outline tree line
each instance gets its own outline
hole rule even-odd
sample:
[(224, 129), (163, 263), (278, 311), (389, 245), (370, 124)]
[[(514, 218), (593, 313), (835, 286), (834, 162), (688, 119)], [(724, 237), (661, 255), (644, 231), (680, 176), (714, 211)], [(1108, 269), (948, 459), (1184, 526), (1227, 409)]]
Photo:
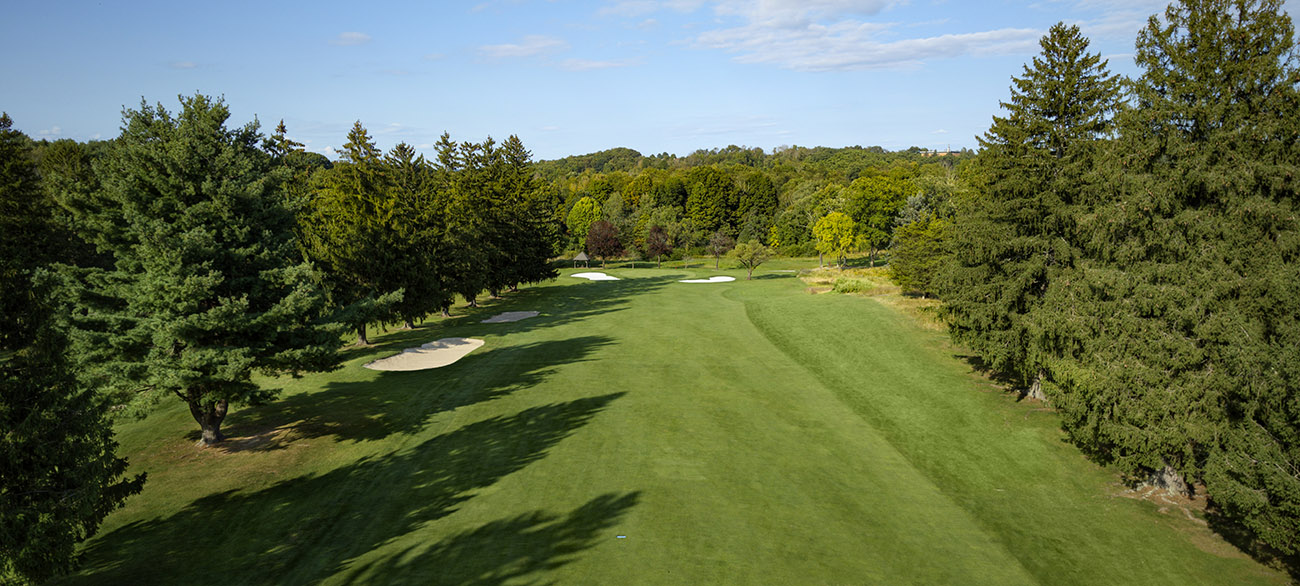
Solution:
[(1300, 155), (1300, 79), (1293, 24), (1277, 0), (1181, 0), (1148, 21), (1135, 42), (1140, 74), (1129, 80), (1111, 73), (1076, 27), (1057, 24), (1041, 41), (1041, 51), (1014, 80), (1005, 111), (981, 138), (972, 191), (957, 200), (950, 215), (930, 220), (930, 234), (895, 254), (914, 264), (908, 288), (941, 298), (954, 338), (1029, 394), (1044, 398), (1059, 412), (1071, 440), (1097, 461), (1114, 465), (1134, 482), (1149, 482), (1188, 494), (1204, 490), (1218, 519), (1244, 530), (1260, 551), (1288, 557), (1300, 553)]
[(735, 243), (752, 241), (772, 247), (788, 256), (827, 255), (842, 262), (850, 252), (868, 252), (872, 263), (894, 243), (895, 229), (951, 210), (949, 202), (969, 188), (973, 153), (961, 152), (938, 158), (916, 147), (893, 153), (878, 147), (817, 148), (781, 147), (768, 154), (761, 149), (732, 146), (679, 157), (666, 154), (647, 156), (624, 148), (540, 163), (535, 167), (560, 198), (566, 229), (565, 251), (571, 255), (583, 250), (596, 256), (654, 260), (723, 254)]

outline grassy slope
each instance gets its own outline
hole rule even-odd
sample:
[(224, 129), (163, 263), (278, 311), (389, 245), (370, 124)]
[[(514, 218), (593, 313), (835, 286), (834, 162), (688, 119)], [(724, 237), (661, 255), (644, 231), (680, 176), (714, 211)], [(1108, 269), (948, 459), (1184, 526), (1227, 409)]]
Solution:
[[(381, 338), (385, 346), (356, 351), (343, 371), (286, 382), (282, 400), (231, 415), (229, 451), (197, 450), (186, 436), (194, 425), (178, 404), (119, 431), (124, 450), (151, 477), (145, 491), (112, 517), (88, 547), (86, 570), (68, 583), (521, 583), (535, 581), (563, 583), (1277, 583), (1285, 580), (1218, 544), (1193, 522), (1159, 513), (1148, 503), (1111, 496), (1113, 479), (1062, 442), (1052, 417), (987, 391), (945, 347), (941, 338), (869, 299), (803, 293), (803, 284), (787, 275), (734, 284), (677, 284), (683, 271), (610, 269), (625, 281), (593, 283), (562, 277), (559, 283), (526, 290), (487, 310)], [(377, 373), (359, 365), (404, 347), (445, 336), (482, 336), (488, 345), (451, 367), (422, 373)], [(512, 324), (477, 324), (498, 310), (541, 310), (544, 316)]]

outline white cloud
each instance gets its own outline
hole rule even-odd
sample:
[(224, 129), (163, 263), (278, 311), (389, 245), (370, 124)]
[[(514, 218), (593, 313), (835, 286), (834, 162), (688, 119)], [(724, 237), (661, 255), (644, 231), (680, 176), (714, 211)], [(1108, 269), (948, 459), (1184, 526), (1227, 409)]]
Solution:
[(737, 62), (771, 64), (789, 69), (811, 71), (860, 70), (917, 67), (927, 59), (979, 55), (1031, 52), (1041, 32), (1030, 29), (1008, 29), (888, 41), (881, 39), (894, 25), (846, 20), (830, 24), (809, 23), (801, 26), (774, 26), (763, 23), (752, 23), (739, 27), (705, 32), (696, 39), (698, 45), (738, 53)]
[(354, 46), (368, 43), (371, 39), (370, 35), (359, 32), (343, 32), (329, 42), (330, 44), (338, 46)]
[[(700, 33), (693, 40), (696, 46), (735, 53), (737, 62), (768, 64), (799, 71), (834, 71), (915, 68), (930, 59), (989, 54), (1032, 53), (1041, 31), (1026, 29), (1005, 29), (909, 38), (903, 31), (918, 28), (910, 25), (881, 21), (880, 16), (908, 0), (714, 0), (713, 10), (719, 22), (731, 24)], [(921, 24), (932, 25), (943, 22), (931, 20)]]
[(1097, 15), (1092, 18), (1082, 20), (1077, 23), (1084, 35), (1093, 38), (1107, 37), (1128, 40), (1135, 38), (1137, 34), (1147, 23), (1150, 16), (1158, 14), (1163, 15), (1165, 7), (1169, 4), (1169, 0), (1081, 0), (1075, 5), (1076, 9)]
[(170, 67), (174, 69), (193, 69), (198, 67), (197, 63), (190, 61), (178, 61), (170, 63)]
[(630, 60), (611, 61), (602, 61), (578, 59), (567, 59), (560, 64), (560, 68), (572, 71), (584, 71), (625, 67), (635, 64)]
[(58, 136), (62, 134), (61, 126), (54, 125), (50, 129), (42, 130), (38, 131), (38, 135), (43, 136)]
[(480, 47), (480, 51), (488, 57), (499, 58), (528, 57), (568, 48), (568, 43), (561, 39), (539, 35), (530, 35), (524, 37), (519, 44), (510, 44), (488, 45)]
[(938, 129), (933, 131), (932, 130), (931, 134), (948, 134), (949, 132), (948, 130), (944, 129)]
[(95, 133), (90, 136), (91, 141), (92, 140), (98, 140), (103, 136), (99, 133)]

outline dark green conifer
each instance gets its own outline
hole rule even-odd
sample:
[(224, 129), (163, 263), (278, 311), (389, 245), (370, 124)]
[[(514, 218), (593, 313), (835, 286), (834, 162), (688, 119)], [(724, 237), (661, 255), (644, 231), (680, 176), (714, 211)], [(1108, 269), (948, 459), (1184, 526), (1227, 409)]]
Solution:
[(1120, 115), (1120, 155), (1109, 169), (1115, 192), (1082, 222), (1092, 239), (1089, 255), (1097, 259), (1096, 277), (1089, 279), (1087, 303), (1098, 313), (1096, 333), (1080, 364), (1089, 376), (1077, 385), (1079, 406), (1069, 420), (1076, 433), (1133, 474), (1164, 470), (1205, 482), (1211, 498), (1269, 546), (1290, 554), (1300, 551), (1300, 401), (1300, 353), (1300, 225), (1300, 123), (1299, 78), (1292, 23), (1277, 0), (1185, 0), (1169, 6), (1161, 20), (1153, 16), (1138, 37), (1136, 58), (1144, 73), (1132, 85), (1133, 108)]
[(113, 270), (87, 269), (66, 271), (77, 295), (75, 354), (85, 381), (127, 405), (139, 407), (172, 395), (185, 402), (201, 429), (200, 442), (208, 445), (222, 440), (221, 426), (232, 405), (268, 399), (274, 391), (251, 382), (252, 372), (276, 373), (325, 370), (336, 366), (339, 327), (327, 319), (327, 301), (310, 266), (302, 262), (294, 231), (295, 219), (286, 205), (281, 183), (285, 174), (259, 146), (262, 141), (255, 122), (232, 130), (225, 125), (230, 113), (222, 101), (199, 95), (181, 98), (182, 109), (173, 116), (160, 105), (125, 111), (123, 131), (98, 169), (105, 199), (116, 204), (120, 226)]
[(126, 461), (115, 456), (115, 444), (104, 404), (93, 388), (79, 386), (65, 355), (67, 340), (54, 299), (57, 295), (43, 267), (58, 257), (48, 244), (54, 241), (51, 202), (42, 191), (29, 138), (13, 129), (6, 113), (0, 116), (0, 472), (0, 583), (38, 582), (73, 569), (76, 545), (93, 534), (105, 516), (141, 488), (143, 476), (125, 479)]
[(1008, 116), (995, 118), (992, 126), (979, 140), (982, 150), (977, 160), (984, 183), (976, 195), (959, 200), (959, 213), (953, 225), (950, 262), (937, 284), (945, 304), (953, 337), (976, 352), (990, 368), (1012, 377), (1023, 390), (1042, 399), (1040, 386), (1060, 342), (1055, 312), (1064, 308), (1046, 306), (1048, 287), (1073, 272), (1078, 251), (1072, 241), (1072, 216), (1098, 140), (1109, 136), (1118, 95), (1118, 80), (1107, 71), (1105, 61), (1087, 50), (1089, 43), (1076, 26), (1056, 25), (1040, 40), (1041, 52), (1013, 82), (1010, 101), (1001, 103)]

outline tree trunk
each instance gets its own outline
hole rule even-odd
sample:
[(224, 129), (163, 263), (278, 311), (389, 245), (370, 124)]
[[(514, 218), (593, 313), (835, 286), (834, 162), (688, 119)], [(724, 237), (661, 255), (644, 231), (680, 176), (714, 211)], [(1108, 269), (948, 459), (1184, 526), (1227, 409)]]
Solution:
[(511, 292), (518, 292), (518, 283), (517, 283), (510, 285), (509, 290)]
[(228, 411), (228, 404), (226, 400), (220, 400), (213, 404), (203, 405), (199, 402), (199, 395), (191, 393), (190, 398), (187, 402), (192, 415), (201, 428), (201, 438), (197, 444), (204, 446), (212, 446), (226, 438), (220, 431), (221, 424)]
[(1044, 373), (1040, 371), (1033, 380), (1029, 388), (1025, 393), (1025, 397), (1046, 402), (1046, 397), (1042, 390), (1042, 382), (1044, 377)]
[(477, 294), (470, 296), (466, 296), (467, 306), (473, 308), (478, 308), (476, 301)]
[(659, 256), (656, 257), (657, 264), (657, 268), (661, 268), (661, 257)]
[(367, 334), (367, 327), (365, 323), (357, 324), (358, 341), (358, 345), (363, 346), (368, 346), (369, 344)]
[(450, 318), (451, 316), (449, 309), (449, 307), (443, 307), (441, 310), (441, 316), (444, 318)]
[(820, 251), (819, 252), (819, 268), (825, 268), (824, 259), (824, 255), (825, 254)]
[(753, 268), (751, 265), (751, 267), (747, 267), (748, 269), (748, 273), (747, 280), (752, 280), (752, 276)]
[(404, 329), (410, 330), (415, 328), (415, 325), (412, 319), (408, 318), (404, 320)]
[(869, 259), (870, 267), (875, 267), (876, 261), (876, 249), (872, 246), (869, 253)]

